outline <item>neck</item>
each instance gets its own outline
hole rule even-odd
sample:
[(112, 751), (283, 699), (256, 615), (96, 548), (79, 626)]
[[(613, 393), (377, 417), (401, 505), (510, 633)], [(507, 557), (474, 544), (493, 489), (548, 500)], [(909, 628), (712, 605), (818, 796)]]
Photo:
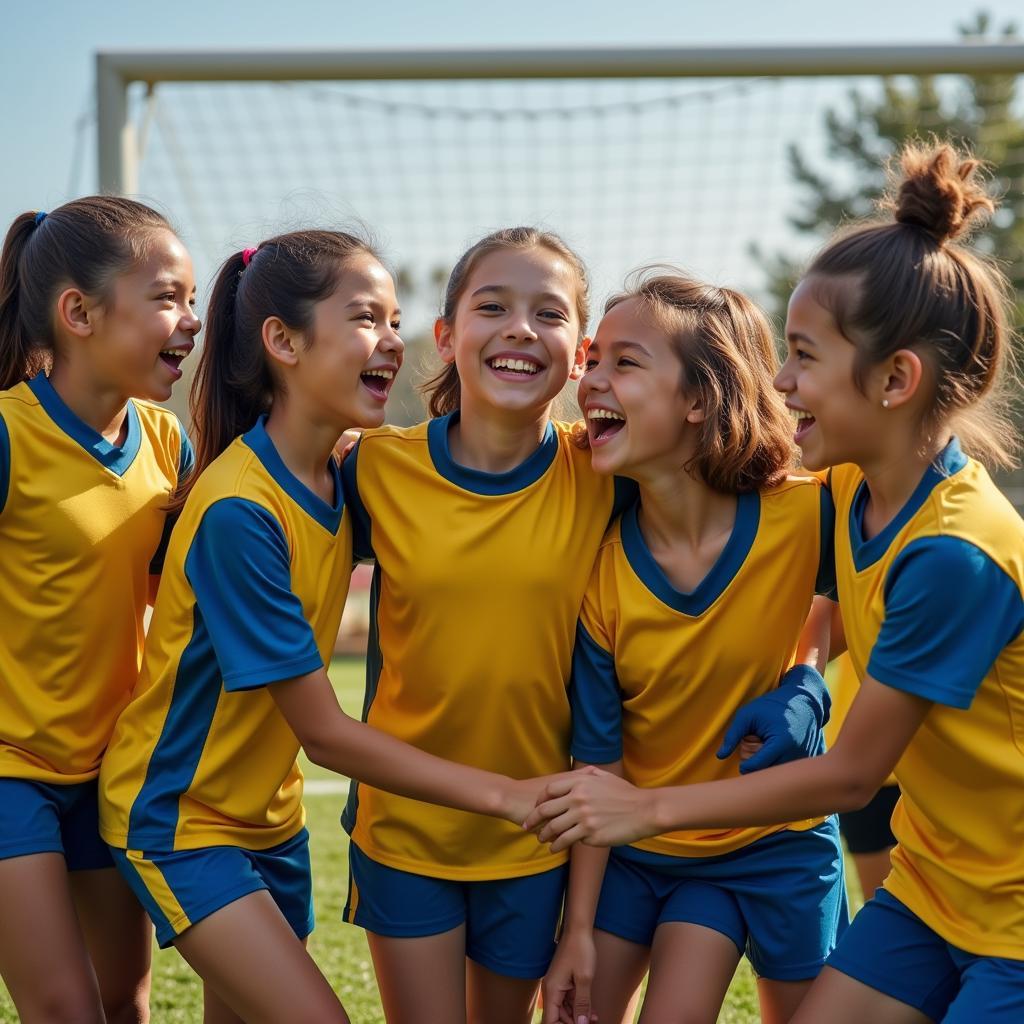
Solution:
[(462, 404), (458, 421), (449, 431), (449, 447), (454, 461), (467, 468), (492, 473), (508, 472), (518, 466), (535, 451), (542, 442), (549, 420), (550, 406), (539, 412), (507, 413), (503, 411), (475, 407), (471, 404)]
[(49, 376), (49, 382), (66, 406), (81, 420), (114, 445), (122, 443), (127, 417), (127, 403), (129, 396), (117, 389), (94, 379), (87, 366), (73, 365), (65, 359), (55, 356)]
[(911, 496), (929, 467), (949, 442), (951, 435), (948, 429), (937, 433), (936, 438), (923, 445), (918, 437), (909, 434), (893, 445), (892, 434), (887, 440), (886, 450), (872, 457), (858, 460), (865, 479), (870, 498), (867, 511), (865, 525), (871, 535), (876, 533), (895, 517)]
[(717, 492), (701, 479), (681, 469), (664, 467), (635, 475), (640, 491), (640, 528), (650, 549), (685, 548), (698, 549), (703, 545), (730, 532), (735, 521), (736, 495)]
[(266, 421), (266, 430), (284, 464), (295, 477), (330, 504), (335, 500), (333, 476), (328, 466), (335, 446), (346, 426), (335, 421), (318, 416), (288, 400), (287, 396), (277, 396)]

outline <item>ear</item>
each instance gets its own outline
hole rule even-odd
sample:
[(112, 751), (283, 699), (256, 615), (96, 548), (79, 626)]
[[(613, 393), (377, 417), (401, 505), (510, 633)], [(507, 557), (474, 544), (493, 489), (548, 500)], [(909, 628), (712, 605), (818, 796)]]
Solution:
[(455, 362), (455, 354), (451, 326), (442, 316), (435, 319), (434, 329), (435, 346), (440, 357), (447, 365)]
[(701, 405), (694, 403), (686, 414), (685, 419), (687, 423), (697, 424), (702, 423), (705, 419), (705, 411)]
[(580, 342), (575, 350), (573, 366), (570, 371), (569, 380), (579, 380), (585, 372), (587, 356), (593, 339), (589, 336), (585, 336)]
[(924, 365), (918, 353), (909, 349), (900, 349), (891, 355), (882, 368), (880, 401), (885, 400), (889, 409), (897, 408), (908, 402), (918, 393), (924, 376)]
[(58, 296), (56, 310), (57, 324), (64, 331), (81, 338), (90, 337), (94, 332), (98, 304), (90, 300), (83, 292), (76, 288), (67, 288)]
[(270, 316), (264, 322), (262, 328), (262, 340), (265, 351), (270, 359), (284, 366), (293, 366), (298, 362), (299, 342), (294, 333), (277, 316)]

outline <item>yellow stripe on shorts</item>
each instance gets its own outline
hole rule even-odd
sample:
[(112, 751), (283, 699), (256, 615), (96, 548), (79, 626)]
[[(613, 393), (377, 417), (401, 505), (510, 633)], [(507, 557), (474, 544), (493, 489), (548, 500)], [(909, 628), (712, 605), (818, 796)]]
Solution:
[(125, 850), (126, 857), (133, 866), (150, 894), (165, 917), (177, 934), (192, 925), (190, 919), (176, 898), (159, 867), (151, 861), (146, 859), (142, 851)]

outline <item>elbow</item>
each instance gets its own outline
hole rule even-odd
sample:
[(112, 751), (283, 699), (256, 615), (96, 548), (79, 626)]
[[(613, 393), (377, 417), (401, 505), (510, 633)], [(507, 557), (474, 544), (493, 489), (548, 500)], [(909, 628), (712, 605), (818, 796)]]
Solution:
[(861, 810), (872, 800), (880, 787), (875, 781), (854, 776), (843, 780), (839, 796), (835, 803), (834, 810), (839, 813), (846, 813)]
[(301, 746), (309, 761), (318, 766), (330, 769), (331, 751), (331, 745), (325, 741), (323, 737), (317, 734), (301, 737)]

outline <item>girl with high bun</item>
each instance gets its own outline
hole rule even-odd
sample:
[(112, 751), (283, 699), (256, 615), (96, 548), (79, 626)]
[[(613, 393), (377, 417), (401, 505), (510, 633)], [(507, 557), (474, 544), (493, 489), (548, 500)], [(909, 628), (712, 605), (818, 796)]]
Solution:
[(799, 1022), (914, 1024), (926, 1021), (1007, 1023), (1024, 1020), (1024, 524), (981, 465), (1012, 465), (1017, 441), (1003, 397), (1013, 379), (1006, 288), (998, 269), (962, 240), (995, 207), (979, 179), (979, 162), (946, 145), (905, 147), (890, 221), (864, 224), (838, 234), (814, 260), (790, 301), (786, 328), (789, 356), (775, 382), (799, 422), (795, 438), (808, 469), (826, 470), (836, 506), (836, 575), (847, 643), (861, 685), (833, 748), (825, 755), (734, 779), (674, 788), (640, 790), (594, 768), (554, 783), (528, 823), (560, 849), (578, 840), (593, 845), (620, 844), (673, 829), (751, 826), (862, 807), (894, 769), (903, 794), (893, 816), (893, 867), (882, 888), (854, 920), (793, 1019)]

